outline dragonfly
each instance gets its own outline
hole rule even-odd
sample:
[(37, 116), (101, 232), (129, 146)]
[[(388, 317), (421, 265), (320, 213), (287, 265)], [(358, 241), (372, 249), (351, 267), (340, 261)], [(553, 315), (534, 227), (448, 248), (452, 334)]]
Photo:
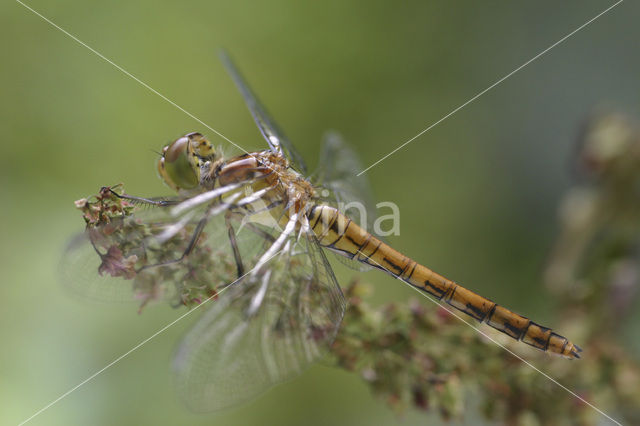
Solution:
[(86, 221), (86, 230), (69, 244), (62, 264), (63, 282), (77, 295), (98, 300), (136, 300), (142, 308), (150, 301), (167, 300), (177, 306), (198, 307), (214, 299), (178, 346), (172, 363), (176, 383), (186, 404), (195, 411), (214, 411), (252, 399), (277, 383), (289, 380), (326, 354), (338, 332), (347, 304), (325, 253), (332, 252), (356, 269), (378, 269), (413, 286), (464, 313), (532, 347), (571, 359), (579, 358), (580, 348), (564, 337), (465, 288), (398, 251), (367, 230), (367, 226), (338, 208), (343, 201), (357, 201), (371, 209), (369, 189), (354, 173), (362, 168), (354, 151), (335, 133), (324, 141), (320, 157), (321, 171), (310, 178), (304, 160), (266, 111), (228, 56), (222, 53), (222, 62), (239, 90), (269, 148), (228, 157), (199, 132), (188, 133), (164, 147), (156, 167), (162, 179), (177, 195), (170, 197), (140, 197), (126, 194), (120, 186), (102, 188), (98, 196), (77, 201)]

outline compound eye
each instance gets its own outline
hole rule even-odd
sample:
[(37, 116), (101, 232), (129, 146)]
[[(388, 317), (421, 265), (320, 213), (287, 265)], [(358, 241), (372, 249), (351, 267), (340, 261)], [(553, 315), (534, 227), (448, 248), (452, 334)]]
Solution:
[(195, 163), (191, 161), (189, 149), (189, 136), (185, 136), (178, 139), (171, 144), (164, 147), (163, 154), (158, 163), (158, 170), (161, 177), (167, 185), (176, 190), (187, 189), (192, 189), (198, 186), (199, 182), (199, 169)]
[(186, 154), (186, 150), (188, 145), (189, 140), (186, 136), (180, 138), (176, 140), (171, 144), (167, 146), (163, 149), (164, 158), (169, 162), (174, 162), (182, 155)]

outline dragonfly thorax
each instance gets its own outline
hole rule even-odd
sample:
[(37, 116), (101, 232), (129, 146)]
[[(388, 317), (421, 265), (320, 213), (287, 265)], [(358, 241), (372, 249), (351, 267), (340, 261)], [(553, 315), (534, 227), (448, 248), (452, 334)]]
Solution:
[[(304, 176), (289, 167), (288, 161), (282, 154), (269, 150), (243, 154), (220, 162), (217, 166), (209, 172), (209, 188), (222, 188), (232, 185), (241, 185), (238, 189), (225, 195), (224, 198), (231, 198), (236, 193), (241, 193), (243, 197), (239, 207), (249, 214), (245, 220), (282, 228), (295, 213), (298, 218), (298, 226), (303, 225), (307, 212), (313, 204), (313, 200), (316, 196), (315, 188)], [(206, 174), (202, 174), (202, 179), (206, 178)]]
[(296, 212), (301, 210), (308, 201), (315, 197), (315, 190), (312, 184), (300, 174), (289, 167), (289, 163), (280, 153), (276, 153), (270, 150), (265, 150), (241, 155), (223, 162), (214, 172), (213, 178), (222, 186), (235, 183), (251, 182), (250, 186), (255, 190), (269, 188), (264, 197), (269, 199), (278, 198), (286, 205), (295, 208)]

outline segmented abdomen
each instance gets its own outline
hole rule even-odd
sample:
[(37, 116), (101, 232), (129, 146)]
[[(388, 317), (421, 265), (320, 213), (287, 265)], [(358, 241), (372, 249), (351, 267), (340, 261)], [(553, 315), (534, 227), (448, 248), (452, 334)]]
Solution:
[(311, 226), (321, 245), (353, 259), (363, 262), (382, 270), (430, 294), (479, 321), (483, 322), (515, 339), (541, 350), (559, 354), (568, 358), (579, 358), (580, 348), (558, 334), (471, 291), (436, 273), (390, 247), (363, 229), (335, 208), (323, 204), (310, 209), (307, 215)]

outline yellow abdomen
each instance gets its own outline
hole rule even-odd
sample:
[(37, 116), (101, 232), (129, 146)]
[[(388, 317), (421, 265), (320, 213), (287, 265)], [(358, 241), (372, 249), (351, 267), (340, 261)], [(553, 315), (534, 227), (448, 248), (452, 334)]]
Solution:
[(363, 229), (335, 208), (324, 205), (318, 205), (310, 209), (307, 215), (309, 222), (321, 245), (346, 256), (382, 270), (428, 293), (481, 322), (485, 322), (492, 327), (512, 337), (538, 349), (558, 354), (572, 359), (580, 357), (581, 349), (562, 336), (473, 292), (438, 274), (397, 251)]

